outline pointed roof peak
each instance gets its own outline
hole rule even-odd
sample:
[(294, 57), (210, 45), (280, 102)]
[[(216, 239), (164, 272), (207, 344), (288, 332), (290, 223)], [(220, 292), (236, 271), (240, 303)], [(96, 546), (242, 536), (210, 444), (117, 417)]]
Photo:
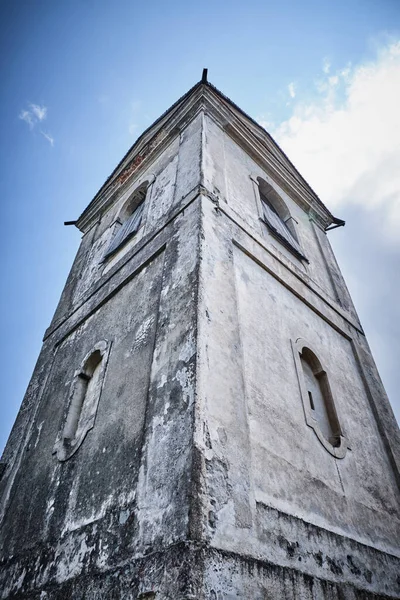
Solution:
[[(255, 120), (216, 87), (208, 81), (208, 68), (203, 68), (201, 79), (195, 84), (171, 106), (151, 125), (140, 135), (108, 178), (79, 218), (78, 221), (88, 214), (99, 198), (108, 193), (110, 187), (122, 169), (126, 168), (135, 152), (139, 151), (142, 145), (148, 143), (151, 135), (155, 135), (166, 122), (177, 114), (181, 107), (190, 102), (192, 98), (204, 98), (208, 99), (217, 97), (224, 109), (227, 122), (231, 124), (230, 128), (236, 132), (242, 126), (242, 136), (251, 135), (255, 136), (257, 144), (262, 144), (273, 159), (280, 170), (285, 172), (285, 177), (290, 176), (292, 180), (296, 180), (295, 185), (299, 194), (306, 197), (309, 204), (318, 206), (325, 213), (325, 217), (331, 224), (338, 221), (329, 211), (291, 162), (269, 133)], [(254, 148), (254, 137), (249, 143)], [(234, 115), (236, 118), (235, 125), (232, 119)], [(215, 111), (215, 103), (210, 110)]]

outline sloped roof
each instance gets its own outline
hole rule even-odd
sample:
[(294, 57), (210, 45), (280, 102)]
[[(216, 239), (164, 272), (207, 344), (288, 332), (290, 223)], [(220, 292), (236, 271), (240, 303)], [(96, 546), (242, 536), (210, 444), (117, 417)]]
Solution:
[(180, 105), (196, 90), (203, 85), (201, 81), (193, 86), (182, 96), (174, 103), (159, 117), (147, 128), (143, 132), (135, 141), (120, 161), (100, 188), (92, 200), (79, 217), (77, 221), (81, 219), (86, 212), (92, 205), (100, 194), (105, 190), (108, 185), (113, 179), (127, 158), (132, 152), (135, 147), (140, 145), (140, 143), (150, 131), (154, 128)]
[(312, 195), (314, 200), (320, 207), (330, 218), (333, 223), (337, 223), (344, 224), (344, 222), (334, 217), (327, 207), (323, 203), (308, 183), (302, 176), (284, 152), (269, 133), (255, 120), (244, 111), (229, 98), (204, 78), (193, 86), (182, 96), (174, 103), (139, 136), (120, 161), (101, 187), (92, 200), (79, 217), (78, 221), (85, 215), (93, 205), (97, 199), (113, 180), (124, 163), (136, 147), (139, 147), (144, 138), (153, 130), (157, 129), (161, 122), (169, 117), (187, 101), (190, 96), (203, 86), (211, 90), (218, 98), (235, 111), (242, 117), (244, 122), (247, 120), (256, 131), (260, 140), (266, 139), (269, 143), (273, 145), (279, 155), (281, 155), (295, 173), (298, 179), (302, 184)]
[(265, 128), (264, 128), (255, 120), (229, 98), (208, 81), (205, 85), (206, 85), (210, 88), (222, 99), (252, 123), (262, 136), (266, 136), (268, 139), (275, 147), (278, 151), (288, 162), (296, 173), (298, 177), (313, 195), (315, 200), (321, 207), (325, 211), (329, 214), (333, 222), (343, 222), (332, 215), (332, 214), (305, 179), (299, 172), (283, 150)]

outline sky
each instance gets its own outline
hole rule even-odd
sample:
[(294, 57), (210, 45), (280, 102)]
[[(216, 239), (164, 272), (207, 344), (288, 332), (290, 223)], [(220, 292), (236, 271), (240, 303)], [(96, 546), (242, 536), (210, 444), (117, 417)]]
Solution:
[(400, 421), (400, 235), (400, 2), (396, 0), (270, 0), (177, 2), (113, 0), (0, 0), (0, 197), (3, 228), (1, 237), (0, 354), (0, 452), (8, 437), (41, 347), (43, 334), (51, 320), (80, 241), (78, 229), (63, 226), (63, 221), (76, 219), (141, 132), (201, 78), (202, 67), (209, 68), (209, 80), (262, 125), (266, 127), (335, 216), (346, 220), (346, 226), (328, 234), (359, 314), (395, 413)]

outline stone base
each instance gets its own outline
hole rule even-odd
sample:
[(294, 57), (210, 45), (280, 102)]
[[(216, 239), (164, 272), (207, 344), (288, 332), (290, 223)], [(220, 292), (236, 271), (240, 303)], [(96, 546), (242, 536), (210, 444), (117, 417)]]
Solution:
[(385, 581), (378, 583), (379, 590), (371, 591), (364, 589), (358, 588), (348, 583), (331, 581), (319, 578), (295, 569), (271, 564), (246, 557), (214, 551), (207, 551), (207, 558), (205, 562), (205, 595), (198, 597), (210, 600), (321, 600), (382, 600), (390, 598), (400, 598), (400, 580), (399, 584), (399, 593), (395, 595), (385, 595)]
[(349, 583), (322, 579), (293, 568), (284, 567), (206, 547), (180, 543), (162, 552), (156, 552), (107, 570), (89, 570), (76, 577), (60, 582), (48, 581), (36, 589), (33, 580), (24, 582), (20, 588), (13, 591), (4, 588), (0, 598), (10, 600), (120, 600), (309, 600), (380, 600), (400, 598), (400, 581), (398, 595), (385, 594), (385, 581), (375, 583), (375, 590), (359, 588)]

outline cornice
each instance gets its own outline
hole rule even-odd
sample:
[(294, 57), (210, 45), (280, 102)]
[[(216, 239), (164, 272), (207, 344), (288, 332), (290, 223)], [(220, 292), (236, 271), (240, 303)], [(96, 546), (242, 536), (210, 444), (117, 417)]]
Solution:
[(200, 88), (197, 88), (181, 107), (168, 114), (160, 121), (141, 136), (117, 167), (112, 175), (99, 191), (77, 221), (77, 226), (82, 232), (86, 232), (98, 218), (98, 216), (114, 202), (117, 196), (124, 192), (132, 183), (136, 177), (138, 180), (143, 173), (165, 149), (196, 116), (201, 111), (203, 104)]
[(246, 151), (276, 182), (306, 212), (313, 215), (314, 219), (324, 228), (334, 221), (334, 217), (321, 201), (309, 185), (302, 177), (270, 135), (259, 126), (260, 130), (255, 132), (255, 125), (250, 121), (246, 122), (241, 115), (237, 115), (235, 107), (231, 108), (227, 103), (221, 103), (220, 99), (214, 94), (211, 87), (211, 93), (205, 96), (206, 111), (228, 135)]
[(76, 224), (81, 231), (86, 232), (97, 218), (135, 178), (140, 176), (174, 139), (187, 124), (202, 110), (212, 117), (222, 129), (252, 157), (272, 178), (283, 189), (324, 229), (336, 220), (273, 139), (264, 129), (212, 85), (199, 83), (190, 90), (150, 127), (137, 140), (79, 218)]

